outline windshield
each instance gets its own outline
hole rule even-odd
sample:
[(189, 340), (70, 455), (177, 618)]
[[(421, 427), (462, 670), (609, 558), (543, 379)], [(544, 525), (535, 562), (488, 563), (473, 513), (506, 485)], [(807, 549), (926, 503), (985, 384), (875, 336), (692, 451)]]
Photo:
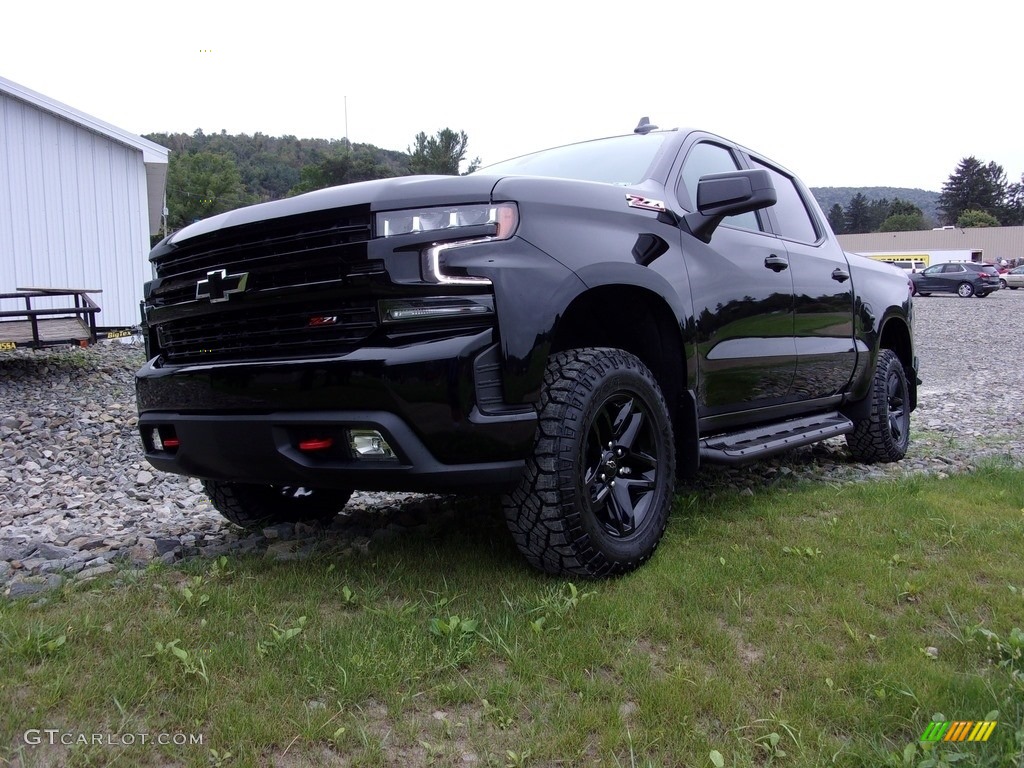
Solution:
[(657, 154), (666, 140), (667, 133), (652, 133), (644, 135), (629, 135), (597, 140), (545, 150), (498, 163), (479, 169), (476, 173), (544, 176), (625, 185), (635, 184), (646, 178)]

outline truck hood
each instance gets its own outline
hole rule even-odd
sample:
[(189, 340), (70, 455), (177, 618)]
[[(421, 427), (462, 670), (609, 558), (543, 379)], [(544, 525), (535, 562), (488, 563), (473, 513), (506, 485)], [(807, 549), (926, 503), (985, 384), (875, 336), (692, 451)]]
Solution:
[(187, 240), (221, 230), (268, 220), (326, 210), (356, 206), (367, 206), (368, 212), (416, 207), (490, 202), (492, 190), (500, 177), (476, 174), (469, 176), (407, 176), (361, 182), (328, 188), (285, 199), (241, 208), (196, 222), (176, 232), (165, 241), (166, 245), (180, 244)]

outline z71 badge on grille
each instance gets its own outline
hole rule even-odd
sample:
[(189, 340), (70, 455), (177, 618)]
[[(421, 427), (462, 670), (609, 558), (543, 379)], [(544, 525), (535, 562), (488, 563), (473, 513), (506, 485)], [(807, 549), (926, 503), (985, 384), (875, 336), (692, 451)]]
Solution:
[(232, 293), (245, 292), (248, 273), (241, 273), (228, 276), (225, 269), (207, 272), (207, 278), (199, 281), (196, 287), (196, 299), (208, 298), (211, 303), (227, 301)]

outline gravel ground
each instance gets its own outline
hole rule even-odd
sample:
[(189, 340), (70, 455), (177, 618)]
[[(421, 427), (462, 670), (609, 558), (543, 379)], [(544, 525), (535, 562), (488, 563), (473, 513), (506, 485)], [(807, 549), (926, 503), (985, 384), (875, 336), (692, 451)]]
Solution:
[[(168, 563), (185, 557), (256, 551), (279, 559), (302, 558), (325, 539), (323, 530), (282, 524), (253, 535), (224, 522), (207, 501), (197, 481), (152, 470), (143, 459), (137, 431), (132, 375), (144, 356), (139, 346), (105, 343), (89, 349), (0, 352), (0, 594), (21, 598), (59, 587), (66, 580), (85, 581), (120, 567), (141, 567), (156, 559)], [(916, 300), (916, 340), (923, 378), (908, 457), (895, 465), (864, 465), (850, 461), (842, 437), (742, 468), (706, 467), (692, 484), (702, 492), (731, 487), (748, 494), (783, 480), (810, 478), (841, 482), (919, 474), (942, 475), (971, 469), (981, 459), (1000, 456), (1021, 467), (1024, 444), (1024, 416), (1020, 405), (1021, 363), (1024, 358), (1024, 291), (1001, 291), (983, 300), (934, 295)], [(451, 498), (405, 494), (358, 493), (325, 535), (332, 547), (357, 554), (398, 533), (447, 526), (468, 506)]]

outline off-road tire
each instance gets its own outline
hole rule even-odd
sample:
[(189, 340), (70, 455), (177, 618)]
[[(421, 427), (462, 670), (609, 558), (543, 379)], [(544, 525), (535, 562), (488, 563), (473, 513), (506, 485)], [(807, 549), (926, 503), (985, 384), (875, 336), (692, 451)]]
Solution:
[(211, 480), (203, 480), (203, 486), (211, 502), (221, 515), (234, 524), (247, 529), (259, 529), (269, 525), (298, 522), (327, 524), (341, 511), (351, 496), (351, 491), (331, 489), (327, 490), (310, 489), (299, 486), (269, 486)]
[(893, 350), (882, 349), (879, 354), (873, 376), (869, 397), (871, 401), (870, 416), (856, 423), (854, 431), (846, 435), (847, 444), (854, 458), (865, 463), (900, 461), (906, 454), (909, 443), (910, 415), (910, 394), (906, 374), (901, 361)]
[(673, 498), (675, 471), (675, 446), (668, 408), (654, 376), (637, 357), (619, 349), (582, 348), (556, 353), (548, 359), (538, 411), (538, 424), (533, 457), (529, 458), (517, 488), (503, 498), (504, 514), (515, 543), (530, 564), (546, 573), (598, 578), (630, 572), (651, 557), (663, 535)]

